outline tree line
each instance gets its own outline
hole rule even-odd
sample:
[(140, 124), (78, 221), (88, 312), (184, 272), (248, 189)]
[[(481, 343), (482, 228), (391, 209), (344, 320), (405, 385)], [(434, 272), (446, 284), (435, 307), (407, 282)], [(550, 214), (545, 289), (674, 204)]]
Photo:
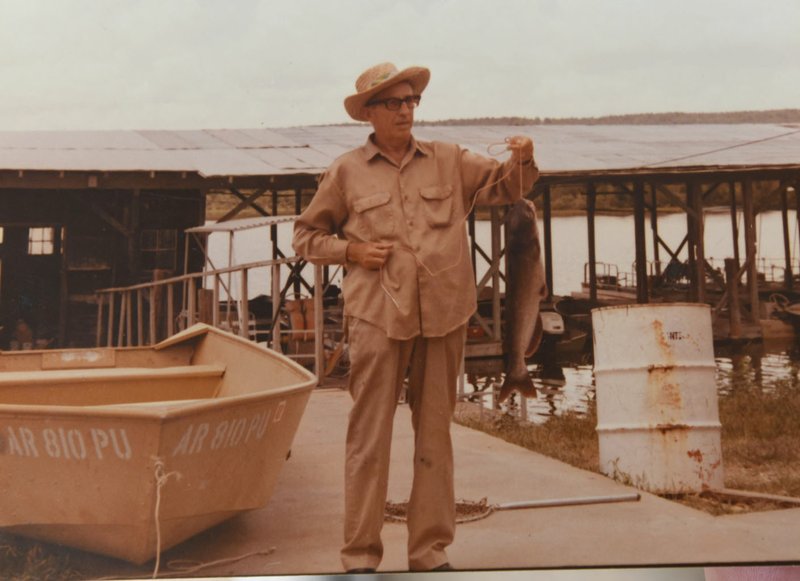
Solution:
[(537, 125), (664, 125), (687, 124), (765, 124), (796, 123), (800, 122), (800, 109), (776, 109), (774, 110), (719, 112), (679, 112), (643, 113), (589, 117), (573, 117), (551, 118), (508, 116), (510, 117), (485, 117), (462, 119), (450, 119), (434, 121), (416, 121), (417, 126), (467, 126), (510, 125), (514, 126)]

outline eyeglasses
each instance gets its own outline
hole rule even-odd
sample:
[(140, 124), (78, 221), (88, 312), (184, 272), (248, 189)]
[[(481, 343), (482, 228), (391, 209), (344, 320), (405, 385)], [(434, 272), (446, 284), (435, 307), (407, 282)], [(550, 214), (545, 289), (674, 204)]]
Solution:
[(367, 103), (367, 106), (374, 106), (379, 104), (383, 104), (387, 110), (394, 111), (399, 110), (404, 103), (410, 109), (416, 108), (420, 103), (421, 99), (421, 95), (411, 95), (402, 99), (398, 98), (389, 98), (376, 100), (372, 100)]

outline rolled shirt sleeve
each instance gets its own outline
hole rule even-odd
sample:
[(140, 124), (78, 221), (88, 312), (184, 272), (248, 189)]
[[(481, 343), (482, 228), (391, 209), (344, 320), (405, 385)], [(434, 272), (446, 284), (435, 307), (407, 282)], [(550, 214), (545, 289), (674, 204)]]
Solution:
[(344, 198), (333, 178), (323, 174), (319, 187), (308, 208), (297, 219), (294, 226), (293, 248), (296, 253), (314, 264), (344, 264), (346, 260), (346, 253), (349, 242), (341, 236), (342, 228), (347, 218), (347, 210)]

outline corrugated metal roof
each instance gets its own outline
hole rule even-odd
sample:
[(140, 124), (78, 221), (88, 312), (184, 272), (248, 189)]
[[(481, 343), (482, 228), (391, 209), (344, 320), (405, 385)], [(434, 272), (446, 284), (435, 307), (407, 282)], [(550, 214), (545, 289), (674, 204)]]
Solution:
[[(0, 132), (0, 169), (19, 170), (104, 171), (188, 171), (209, 177), (226, 176), (277, 175), (319, 173), (341, 154), (363, 143), (371, 129), (365, 125), (230, 130), (152, 131), (82, 131)], [(517, 134), (529, 135), (536, 142), (537, 160), (543, 172), (616, 171), (647, 167), (670, 168), (689, 166), (800, 166), (800, 125), (760, 124), (737, 124), (733, 125), (600, 126), (539, 125), (535, 126), (417, 126), (414, 133), (419, 139), (455, 142), (480, 154), (496, 154), (499, 159), (506, 157), (501, 144), (487, 151), (489, 144), (502, 143), (504, 137)]]

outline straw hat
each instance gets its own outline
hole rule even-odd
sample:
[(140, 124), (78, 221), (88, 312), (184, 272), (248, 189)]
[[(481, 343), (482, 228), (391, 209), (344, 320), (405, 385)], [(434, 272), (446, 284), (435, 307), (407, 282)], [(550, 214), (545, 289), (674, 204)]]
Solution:
[(376, 65), (363, 72), (356, 81), (355, 86), (357, 92), (345, 99), (344, 104), (347, 113), (354, 119), (358, 121), (367, 121), (364, 108), (367, 102), (378, 93), (395, 84), (402, 82), (410, 82), (416, 94), (421, 94), (428, 84), (430, 77), (429, 69), (422, 67), (410, 67), (399, 71), (395, 65), (387, 62)]

